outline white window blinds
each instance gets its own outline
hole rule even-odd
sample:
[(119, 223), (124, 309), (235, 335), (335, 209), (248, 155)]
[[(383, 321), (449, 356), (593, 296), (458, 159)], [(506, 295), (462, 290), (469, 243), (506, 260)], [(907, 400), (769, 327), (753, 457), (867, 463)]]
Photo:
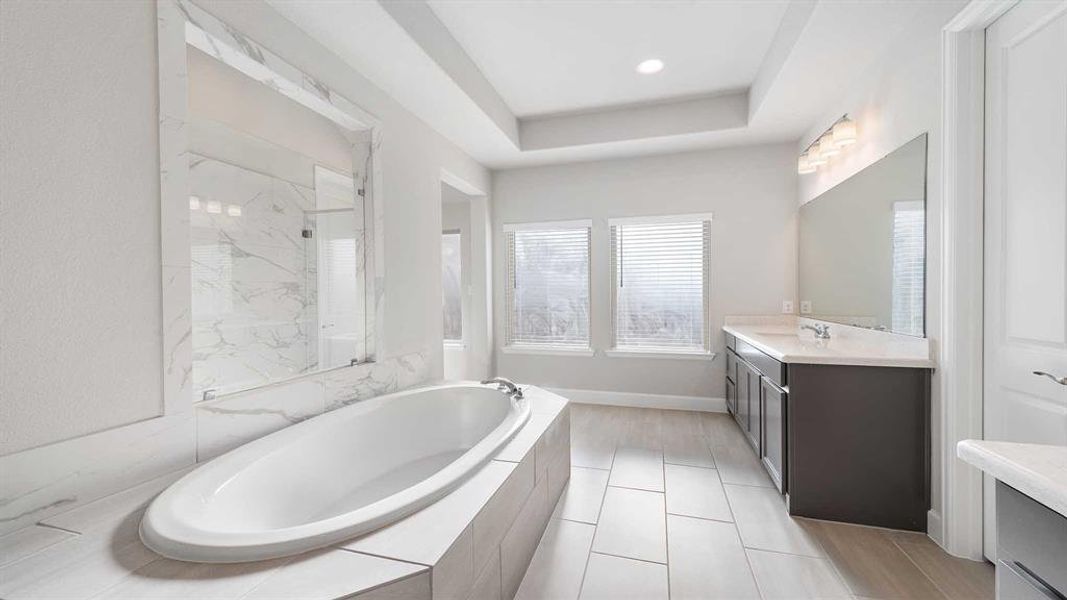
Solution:
[(590, 346), (589, 325), (589, 286), (590, 222), (578, 222), (514, 225), (505, 226), (507, 261), (506, 301), (509, 313), (507, 325), (507, 344), (516, 347), (541, 347), (571, 349), (586, 349)]
[(920, 201), (901, 201), (894, 203), (893, 209), (892, 302), (891, 328), (894, 332), (920, 336), (924, 335), (925, 245), (925, 210), (924, 203)]
[(619, 350), (683, 352), (707, 352), (710, 345), (707, 317), (709, 310), (709, 278), (711, 227), (711, 215), (685, 215), (673, 217), (611, 220), (611, 263), (613, 299), (614, 347)]

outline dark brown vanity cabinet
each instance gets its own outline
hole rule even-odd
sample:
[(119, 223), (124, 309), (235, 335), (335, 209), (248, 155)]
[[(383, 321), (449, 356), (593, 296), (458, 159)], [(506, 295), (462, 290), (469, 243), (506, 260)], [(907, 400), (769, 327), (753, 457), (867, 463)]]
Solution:
[(784, 363), (727, 333), (727, 407), (776, 487), (787, 496), (788, 511), (791, 515), (925, 532), (929, 498), (930, 440), (929, 409), (930, 369), (921, 368)]
[(786, 490), (785, 468), (786, 458), (786, 415), (788, 394), (781, 388), (776, 385), (768, 378), (761, 378), (761, 410), (762, 442), (760, 452), (761, 462), (778, 489), (783, 492)]
[(738, 403), (739, 409), (735, 417), (744, 434), (757, 453), (760, 451), (761, 437), (761, 404), (760, 400), (761, 374), (748, 363), (738, 360)]
[(726, 393), (727, 407), (779, 490), (784, 492), (785, 439), (784, 422), (784, 409), (786, 393), (777, 382), (784, 382), (784, 365), (765, 355), (754, 354), (759, 351), (741, 341), (733, 340), (727, 350), (727, 370)]

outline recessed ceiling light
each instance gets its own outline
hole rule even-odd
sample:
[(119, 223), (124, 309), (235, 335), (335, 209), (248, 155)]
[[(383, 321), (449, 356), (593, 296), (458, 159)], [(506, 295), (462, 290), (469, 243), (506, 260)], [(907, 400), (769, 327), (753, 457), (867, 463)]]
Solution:
[(664, 67), (663, 61), (659, 59), (648, 59), (638, 64), (636, 68), (636, 72), (643, 74), (654, 74), (660, 72)]

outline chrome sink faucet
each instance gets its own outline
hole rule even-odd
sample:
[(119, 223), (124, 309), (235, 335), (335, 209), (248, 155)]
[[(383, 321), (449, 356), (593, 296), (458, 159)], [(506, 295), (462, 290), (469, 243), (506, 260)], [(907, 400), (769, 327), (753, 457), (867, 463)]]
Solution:
[(820, 323), (816, 323), (815, 325), (809, 325), (807, 324), (801, 325), (800, 329), (804, 330), (805, 329), (810, 330), (814, 332), (815, 338), (820, 339), (829, 339), (831, 338), (829, 325)]
[(497, 384), (498, 391), (506, 392), (508, 396), (513, 396), (517, 400), (521, 400), (524, 398), (523, 394), (523, 390), (510, 380), (502, 377), (496, 377), (481, 381), (482, 385)]

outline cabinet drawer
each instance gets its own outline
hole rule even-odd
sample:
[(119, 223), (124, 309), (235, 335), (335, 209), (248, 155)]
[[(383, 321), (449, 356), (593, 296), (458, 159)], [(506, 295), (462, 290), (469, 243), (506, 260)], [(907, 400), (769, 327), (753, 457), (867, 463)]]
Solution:
[(1059, 600), (1055, 595), (1043, 589), (1043, 584), (1028, 579), (1028, 575), (1021, 571), (1017, 570), (1003, 561), (998, 561), (996, 565), (995, 584), (995, 598), (1002, 600)]
[(726, 347), (731, 350), (736, 350), (736, 338), (733, 334), (725, 333), (725, 339)]
[(736, 353), (739, 358), (749, 363), (758, 371), (775, 383), (778, 387), (783, 387), (787, 385), (786, 376), (786, 368), (784, 364), (762, 352), (753, 346), (741, 340), (736, 340)]
[(998, 545), (997, 558), (1021, 573), (1028, 571), (1036, 579), (1054, 589), (1061, 595), (1067, 595), (1067, 570), (1063, 567), (1067, 559), (1067, 518), (1061, 515), (1005, 484), (998, 481), (996, 496), (996, 512)]

